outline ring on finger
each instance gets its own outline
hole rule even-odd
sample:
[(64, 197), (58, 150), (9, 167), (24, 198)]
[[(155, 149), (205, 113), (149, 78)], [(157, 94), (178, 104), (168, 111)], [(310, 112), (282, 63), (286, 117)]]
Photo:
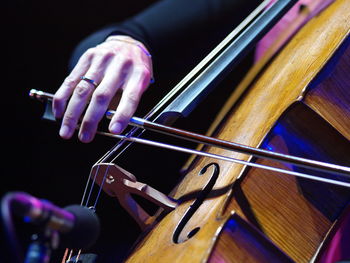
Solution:
[(95, 88), (99, 85), (92, 79), (88, 78), (84, 76), (81, 76), (80, 79), (92, 84)]

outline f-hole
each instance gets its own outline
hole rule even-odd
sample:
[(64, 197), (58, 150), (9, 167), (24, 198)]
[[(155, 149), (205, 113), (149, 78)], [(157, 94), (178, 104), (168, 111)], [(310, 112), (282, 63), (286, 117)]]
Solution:
[(183, 231), (186, 225), (191, 219), (194, 214), (203, 202), (208, 196), (215, 184), (219, 174), (219, 165), (216, 163), (210, 163), (201, 169), (198, 176), (201, 176), (207, 172), (209, 167), (213, 169), (209, 169), (212, 173), (208, 181), (201, 191), (200, 191), (192, 204), (187, 210), (177, 226), (174, 232), (173, 237), (173, 243), (180, 243), (184, 242), (194, 236), (200, 229), (200, 227), (196, 227), (189, 231)]

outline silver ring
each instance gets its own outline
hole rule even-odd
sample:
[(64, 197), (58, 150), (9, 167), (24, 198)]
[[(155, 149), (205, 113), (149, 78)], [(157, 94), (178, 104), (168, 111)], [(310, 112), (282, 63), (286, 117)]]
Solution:
[(96, 88), (98, 85), (95, 81), (84, 76), (81, 76), (80, 79), (86, 81), (90, 83)]

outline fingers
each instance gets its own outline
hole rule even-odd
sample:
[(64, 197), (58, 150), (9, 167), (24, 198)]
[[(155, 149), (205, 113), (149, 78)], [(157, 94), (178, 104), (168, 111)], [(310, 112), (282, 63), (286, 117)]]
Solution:
[(136, 110), (142, 95), (148, 86), (150, 82), (151, 78), (151, 72), (144, 67), (140, 66), (134, 68), (132, 76), (128, 81), (123, 92), (121, 99), (114, 115), (111, 121), (109, 126), (109, 130), (113, 133), (121, 133), (126, 127), (131, 117), (132, 117)]
[[(75, 88), (73, 89), (73, 93), (71, 97), (62, 120), (62, 124), (59, 133), (62, 138), (66, 139), (70, 138), (73, 134), (77, 126), (77, 124), (87, 105), (92, 95), (96, 88), (94, 84), (88, 81), (81, 79), (81, 77), (74, 74), (72, 78), (74, 77), (74, 83), (79, 81)], [(85, 77), (97, 83), (101, 82), (104, 74), (104, 69), (109, 59), (108, 57), (94, 57), (89, 69), (84, 73)], [(64, 99), (60, 102), (64, 105), (67, 99), (65, 96)], [(62, 90), (68, 90), (67, 88), (63, 87)]]
[[(93, 138), (96, 132), (99, 122), (103, 117), (111, 101), (119, 90), (123, 91), (121, 99), (115, 115), (110, 124), (110, 130), (116, 133), (120, 133), (126, 126), (136, 109), (143, 93), (150, 83), (152, 68), (152, 62), (149, 56), (137, 45), (115, 41), (110, 41), (88, 50), (81, 58), (71, 73), (65, 80), (54, 96), (53, 105), (53, 111), (56, 118), (62, 118), (62, 124), (59, 133), (62, 138), (67, 139), (72, 137), (79, 121), (81, 120), (80, 130), (78, 136), (82, 142), (90, 142)], [(81, 79), (82, 75), (89, 79)]]
[(69, 75), (64, 81), (54, 96), (53, 103), (53, 112), (56, 118), (60, 118), (63, 116), (68, 100), (72, 94), (77, 85), (81, 81), (80, 77), (84, 75), (90, 67), (92, 58), (93, 56), (91, 50), (89, 50), (81, 57), (76, 66)]
[(132, 62), (128, 60), (122, 62), (119, 60), (111, 66), (106, 73), (105, 77), (96, 90), (93, 94), (89, 105), (84, 116), (80, 130), (79, 135), (79, 139), (84, 142), (90, 142), (93, 138), (98, 126), (99, 121), (102, 119), (112, 99), (118, 90), (122, 87), (129, 76), (132, 65)]

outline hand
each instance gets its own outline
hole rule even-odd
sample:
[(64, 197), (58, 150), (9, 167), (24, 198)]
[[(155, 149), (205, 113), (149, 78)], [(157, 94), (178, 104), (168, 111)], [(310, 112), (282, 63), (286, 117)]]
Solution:
[[(103, 117), (113, 99), (117, 97), (117, 93), (122, 93), (116, 112), (110, 122), (109, 129), (111, 133), (121, 133), (125, 128), (136, 110), (142, 95), (149, 85), (152, 77), (152, 60), (146, 48), (139, 42), (127, 36), (110, 36), (106, 41), (99, 45), (86, 51), (81, 57), (75, 67), (63, 83), (54, 96), (53, 103), (53, 112), (56, 118), (63, 118), (61, 127), (59, 133), (62, 138), (67, 139), (71, 138), (77, 126), (79, 120), (82, 118), (78, 136), (82, 142), (89, 142), (94, 138), (99, 122)], [(89, 78), (83, 81), (82, 76)]]

